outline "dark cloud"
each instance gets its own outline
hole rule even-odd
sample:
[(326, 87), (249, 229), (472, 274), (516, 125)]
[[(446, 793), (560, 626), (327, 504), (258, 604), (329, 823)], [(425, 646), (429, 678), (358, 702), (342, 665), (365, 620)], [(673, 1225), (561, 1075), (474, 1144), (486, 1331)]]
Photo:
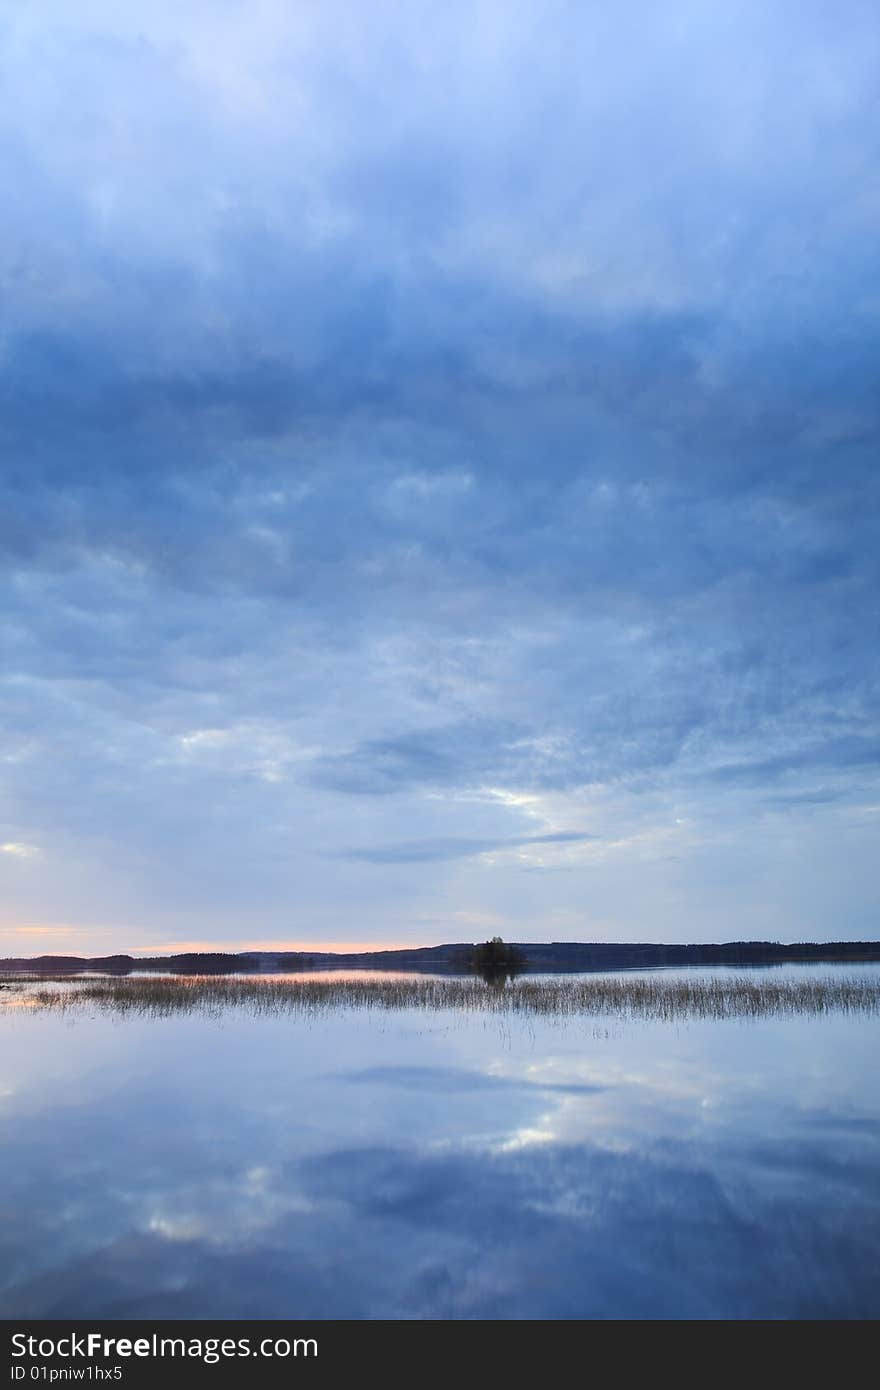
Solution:
[(416, 841), (373, 848), (348, 849), (342, 856), (378, 864), (404, 863), (467, 858), (491, 852), (498, 853), (533, 846), (574, 843), (597, 839), (595, 835), (575, 832), (559, 832), (545, 835), (514, 837), (495, 842), (483, 840), (448, 839)]
[(721, 782), (740, 781), (761, 785), (771, 783), (786, 774), (806, 769), (841, 769), (872, 767), (880, 763), (880, 744), (873, 738), (850, 737), (826, 741), (822, 744), (801, 748), (769, 758), (738, 764), (724, 765), (714, 770), (713, 777)]

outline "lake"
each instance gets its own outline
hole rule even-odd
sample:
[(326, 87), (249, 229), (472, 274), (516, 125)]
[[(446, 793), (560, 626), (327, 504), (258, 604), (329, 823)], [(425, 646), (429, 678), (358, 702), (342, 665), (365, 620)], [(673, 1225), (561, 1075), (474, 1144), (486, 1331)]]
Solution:
[[(848, 1012), (744, 1018), (553, 1017), (467, 1010), (329, 1008), (315, 1014), (253, 1013), (241, 1008), (149, 1015), (83, 1007), (64, 1011), (28, 1007), (29, 987), (0, 994), (0, 1165), (4, 1213), (0, 1235), (0, 1315), (9, 1318), (539, 1318), (868, 1318), (880, 1315), (880, 1015)], [(787, 977), (853, 976), (880, 981), (880, 965), (785, 967)], [(779, 977), (771, 968), (747, 972), (751, 981)]]

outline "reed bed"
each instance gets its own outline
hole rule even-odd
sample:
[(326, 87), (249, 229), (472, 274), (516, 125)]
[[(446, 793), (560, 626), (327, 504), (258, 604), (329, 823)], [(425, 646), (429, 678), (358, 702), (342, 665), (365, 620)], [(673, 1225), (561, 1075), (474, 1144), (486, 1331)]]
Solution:
[(789, 1015), (874, 1014), (880, 1011), (880, 978), (859, 976), (808, 978), (757, 978), (747, 975), (673, 977), (659, 973), (655, 976), (623, 975), (514, 980), (500, 987), (476, 979), (419, 977), (392, 980), (219, 976), (104, 977), (65, 983), (63, 988), (49, 988), (46, 982), (30, 981), (29, 993), (33, 1008), (71, 1013), (89, 1010), (121, 1015), (165, 1016), (198, 1012), (216, 1014), (240, 1009), (256, 1016), (286, 1014), (316, 1016), (340, 1009), (383, 1012), (405, 1010), (558, 1018), (609, 1016), (625, 1019), (677, 1020), (779, 1017)]

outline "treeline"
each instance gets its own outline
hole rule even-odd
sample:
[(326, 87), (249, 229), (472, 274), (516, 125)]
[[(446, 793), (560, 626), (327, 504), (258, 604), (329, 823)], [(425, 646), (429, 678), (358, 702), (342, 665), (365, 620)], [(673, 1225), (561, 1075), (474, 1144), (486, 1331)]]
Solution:
[(519, 947), (525, 955), (529, 970), (575, 970), (616, 969), (684, 965), (756, 965), (789, 962), (832, 961), (880, 961), (880, 942), (783, 943), (764, 941), (687, 944), (637, 943), (578, 943), (526, 944)]
[[(151, 970), (206, 974), (253, 973), (269, 968), (276, 957), (261, 953), (203, 953), (191, 952), (157, 957), (133, 957), (125, 954), (90, 958), (67, 956), (44, 956), (33, 958), (16, 958), (0, 960), (0, 971), (16, 972), (20, 971), (62, 973), (87, 971), (123, 975), (136, 971)], [(311, 956), (296, 957), (303, 966), (311, 963)]]
[(310, 952), (187, 953), (152, 957), (134, 957), (125, 954), (91, 958), (49, 955), (0, 960), (0, 972), (70, 973), (85, 971), (119, 974), (150, 970), (205, 974), (250, 973), (318, 968), (398, 969), (463, 973), (492, 964), (513, 966), (532, 972), (567, 972), (681, 965), (724, 965), (743, 966), (790, 962), (828, 961), (880, 962), (880, 942), (810, 942), (790, 944), (757, 941), (714, 944), (605, 943), (505, 943), (496, 937), (493, 942), (448, 944), (442, 946), (354, 953)]

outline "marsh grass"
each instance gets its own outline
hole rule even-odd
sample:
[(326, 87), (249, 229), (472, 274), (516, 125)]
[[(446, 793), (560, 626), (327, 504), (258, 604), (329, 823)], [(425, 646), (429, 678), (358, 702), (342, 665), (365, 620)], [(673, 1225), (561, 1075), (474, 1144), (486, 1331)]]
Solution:
[(863, 976), (759, 979), (748, 975), (676, 977), (659, 974), (650, 976), (632, 974), (516, 980), (499, 989), (474, 979), (419, 977), (387, 979), (339, 977), (314, 979), (271, 976), (143, 976), (91, 978), (74, 982), (29, 981), (34, 1008), (68, 1013), (89, 1010), (121, 1015), (164, 1016), (196, 1012), (218, 1014), (233, 1008), (258, 1016), (284, 1014), (316, 1016), (340, 1009), (383, 1012), (402, 1010), (471, 1012), (499, 1016), (572, 1018), (608, 1015), (624, 1019), (676, 1020), (779, 1017), (784, 1015), (869, 1014), (880, 1012), (880, 980)]

